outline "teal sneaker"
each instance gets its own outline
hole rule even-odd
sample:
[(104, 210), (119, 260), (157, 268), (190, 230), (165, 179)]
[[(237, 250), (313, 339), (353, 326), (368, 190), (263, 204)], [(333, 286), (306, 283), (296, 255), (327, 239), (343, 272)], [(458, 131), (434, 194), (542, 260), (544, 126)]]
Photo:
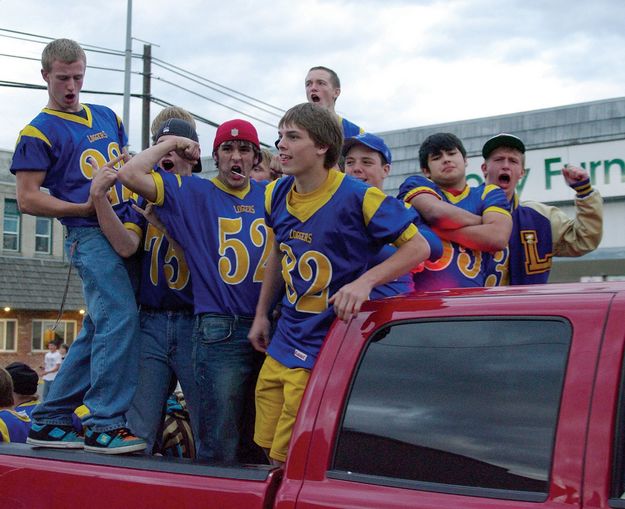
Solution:
[(89, 428), (85, 431), (84, 446), (85, 451), (106, 454), (122, 454), (135, 452), (144, 450), (147, 445), (144, 440), (134, 435), (125, 427), (115, 429), (104, 432), (97, 432)]
[(57, 425), (32, 423), (32, 425), (25, 443), (38, 447), (68, 449), (82, 449), (84, 446), (84, 440), (71, 425)]

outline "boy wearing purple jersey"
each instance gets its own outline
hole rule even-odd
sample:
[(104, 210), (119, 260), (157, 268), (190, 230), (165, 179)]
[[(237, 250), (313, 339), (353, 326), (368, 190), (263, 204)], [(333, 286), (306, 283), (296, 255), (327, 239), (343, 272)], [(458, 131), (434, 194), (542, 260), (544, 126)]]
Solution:
[[(106, 189), (117, 177), (116, 171), (108, 169), (98, 170), (91, 190), (99, 218), (108, 217), (107, 224), (101, 224), (107, 236), (118, 252), (135, 252), (139, 247), (140, 261), (140, 271), (138, 301), (140, 308), (140, 327), (139, 340), (141, 347), (139, 381), (131, 406), (126, 416), (130, 429), (146, 441), (148, 454), (152, 454), (163, 419), (163, 410), (171, 390), (170, 385), (178, 380), (185, 395), (193, 433), (199, 439), (199, 412), (198, 391), (193, 374), (192, 353), (192, 340), (194, 321), (192, 286), (189, 269), (180, 246), (172, 241), (149, 204), (140, 199), (140, 205), (146, 209), (136, 207), (137, 213), (129, 221), (134, 228), (126, 229), (115, 215), (110, 213), (111, 206), (106, 197)], [(182, 136), (198, 142), (198, 136), (192, 124), (176, 116), (183, 116), (193, 122), (192, 116), (180, 108), (165, 108), (154, 121), (159, 123), (159, 128), (154, 133), (154, 142), (169, 136)], [(201, 171), (201, 164), (187, 161), (173, 152), (165, 154), (158, 162), (156, 167), (175, 175), (188, 176)], [(103, 182), (101, 192), (97, 192), (101, 178)], [(170, 117), (162, 123), (158, 120), (165, 117)]]
[[(365, 133), (345, 139), (341, 153), (345, 159), (345, 173), (383, 191), (383, 184), (391, 169), (392, 155), (390, 150), (382, 138), (370, 133)], [(371, 294), (371, 300), (409, 292), (415, 288), (411, 273), (406, 273), (395, 280), (374, 288)], [(430, 249), (429, 261), (435, 261), (442, 255), (442, 244), (440, 240), (428, 227), (424, 225), (420, 217), (416, 214), (415, 223), (421, 234), (428, 242)], [(397, 249), (389, 244), (382, 248), (378, 254), (370, 261), (370, 266), (377, 265), (393, 254)], [(405, 207), (411, 207), (407, 203)]]
[[(47, 44), (42, 55), (42, 75), (48, 86), (48, 102), (46, 108), (20, 133), (10, 169), (16, 175), (18, 204), (22, 213), (59, 218), (67, 229), (66, 246), (69, 258), (80, 274), (88, 311), (81, 330), (60, 369), (46, 401), (35, 409), (28, 442), (34, 446), (61, 448), (87, 448), (92, 451), (110, 454), (136, 451), (145, 448), (145, 443), (125, 429), (125, 416), (136, 388), (138, 345), (135, 340), (138, 323), (134, 293), (124, 261), (115, 251), (101, 231), (90, 194), (94, 162), (102, 168), (120, 164), (120, 156), (124, 153), (127, 140), (121, 120), (105, 106), (81, 104), (79, 98), (86, 66), (86, 54), (76, 42), (60, 38)], [(117, 184), (108, 192), (115, 214), (123, 219), (130, 210), (130, 193)], [(74, 432), (71, 415), (83, 402), (91, 410), (84, 422), (91, 436), (85, 441)]]
[(11, 376), (5, 369), (0, 368), (0, 443), (25, 443), (31, 423), (30, 419), (26, 413), (15, 410), (14, 406), (13, 391), (14, 389)]
[(305, 79), (305, 89), (308, 102), (324, 108), (333, 114), (339, 123), (342, 129), (344, 139), (364, 133), (364, 129), (346, 119), (335, 112), (335, 104), (341, 92), (341, 86), (339, 78), (336, 72), (324, 66), (315, 66), (310, 69)]
[(211, 180), (170, 174), (163, 168), (151, 170), (167, 154), (173, 153), (195, 164), (201, 155), (198, 143), (188, 138), (176, 136), (162, 136), (155, 145), (132, 158), (120, 171), (118, 177), (122, 183), (156, 205), (157, 213), (170, 235), (183, 249), (193, 283), (193, 297), (196, 319), (193, 336), (193, 363), (196, 382), (200, 393), (200, 442), (197, 456), (204, 461), (236, 462), (245, 440), (241, 435), (246, 399), (254, 382), (259, 357), (247, 340), (264, 272), (268, 231), (265, 225), (263, 211), (265, 185), (249, 180), (252, 168), (260, 159), (259, 141), (255, 128), (248, 122), (237, 119), (223, 123), (217, 130), (213, 148), (213, 155), (219, 174)]
[(435, 262), (428, 261), (413, 270), (416, 289), (430, 290), (457, 287), (484, 286), (491, 253), (499, 250), (507, 245), (512, 226), (508, 202), (502, 190), (496, 186), (490, 185), (471, 188), (466, 184), (466, 151), (461, 141), (452, 133), (438, 133), (428, 137), (421, 145), (419, 152), (420, 164), (424, 175), (410, 176), (400, 187), (399, 198), (412, 205), (443, 240), (443, 255)]
[[(248, 337), (256, 349), (267, 353), (256, 388), (256, 418), (255, 440), (267, 453), (273, 462), (279, 464), (285, 461), (293, 425), (307, 381), (328, 329), (335, 317), (345, 320), (358, 313), (363, 302), (369, 298), (373, 288), (406, 273), (413, 263), (426, 260), (431, 250), (413, 223), (415, 214), (396, 199), (333, 169), (337, 162), (343, 141), (342, 131), (331, 112), (312, 104), (304, 103), (290, 109), (280, 121), (277, 147), (285, 177), (268, 184), (265, 200), (266, 221), (275, 234), (275, 241), (270, 242), (270, 253), (253, 324)], [(282, 312), (272, 338), (268, 315), (283, 286)], [(368, 262), (388, 242), (398, 247), (397, 251), (381, 263), (369, 269)]]

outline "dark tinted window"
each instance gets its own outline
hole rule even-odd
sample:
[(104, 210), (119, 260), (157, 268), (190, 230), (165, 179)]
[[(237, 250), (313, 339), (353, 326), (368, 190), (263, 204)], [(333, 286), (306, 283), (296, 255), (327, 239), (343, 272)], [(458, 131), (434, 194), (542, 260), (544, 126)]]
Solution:
[(571, 333), (569, 323), (559, 319), (478, 319), (399, 324), (378, 333), (367, 349), (355, 377), (339, 435), (333, 469), (341, 471), (451, 485), (547, 493), (557, 417)]

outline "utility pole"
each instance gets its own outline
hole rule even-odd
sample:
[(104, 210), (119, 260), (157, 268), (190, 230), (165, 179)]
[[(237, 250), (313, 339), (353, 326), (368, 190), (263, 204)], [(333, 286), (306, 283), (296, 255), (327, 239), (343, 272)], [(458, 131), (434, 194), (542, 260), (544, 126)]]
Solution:
[(132, 48), (132, 0), (127, 0), (127, 15), (126, 38), (125, 63), (124, 82), (123, 118), (123, 122), (127, 133), (129, 133), (129, 119), (130, 97), (131, 70)]
[(151, 92), (151, 45), (145, 43), (143, 53), (143, 82), (142, 105), (142, 151), (149, 147), (150, 141), (150, 114)]

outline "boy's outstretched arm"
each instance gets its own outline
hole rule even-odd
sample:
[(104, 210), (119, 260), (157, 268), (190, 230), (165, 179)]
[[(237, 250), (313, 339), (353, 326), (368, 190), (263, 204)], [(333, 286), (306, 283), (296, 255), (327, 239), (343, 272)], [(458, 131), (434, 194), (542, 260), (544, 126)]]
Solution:
[(134, 156), (118, 171), (118, 178), (123, 185), (132, 191), (144, 197), (149, 201), (154, 202), (157, 197), (157, 188), (151, 173), (155, 165), (168, 153), (174, 151), (181, 157), (195, 164), (200, 159), (200, 148), (198, 143), (187, 138), (175, 136), (168, 136), (158, 143)]
[(393, 255), (381, 263), (371, 268), (354, 281), (342, 287), (329, 299), (329, 303), (334, 305), (334, 309), (337, 317), (344, 321), (348, 321), (353, 316), (357, 314), (360, 310), (362, 303), (369, 299), (369, 295), (374, 287), (391, 281), (402, 275), (407, 273), (415, 266), (428, 259), (430, 255), (430, 248), (428, 242), (417, 232), (412, 238), (402, 244)]

